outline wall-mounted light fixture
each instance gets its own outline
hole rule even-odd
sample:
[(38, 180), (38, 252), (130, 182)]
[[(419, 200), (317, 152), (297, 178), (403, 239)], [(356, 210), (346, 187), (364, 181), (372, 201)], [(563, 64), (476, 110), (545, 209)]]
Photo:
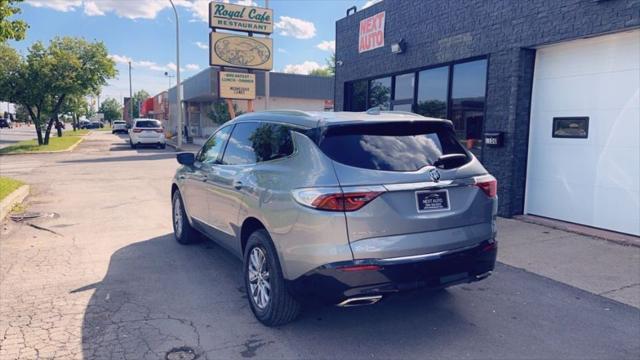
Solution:
[(395, 54), (399, 54), (404, 52), (406, 49), (406, 43), (403, 38), (399, 42), (391, 44), (391, 52)]
[(337, 60), (336, 63), (336, 65), (341, 66), (343, 65), (343, 61), (341, 60)]

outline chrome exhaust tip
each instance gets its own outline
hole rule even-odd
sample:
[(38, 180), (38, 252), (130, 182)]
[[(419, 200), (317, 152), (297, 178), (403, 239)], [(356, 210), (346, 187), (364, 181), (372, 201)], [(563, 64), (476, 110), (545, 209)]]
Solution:
[(376, 304), (378, 302), (382, 299), (382, 295), (378, 295), (374, 296), (356, 297), (347, 299), (336, 305), (342, 307), (350, 307), (370, 305)]
[(480, 280), (484, 279), (488, 277), (492, 274), (492, 271), (487, 271), (487, 272), (480, 274), (479, 274), (475, 276), (475, 280)]

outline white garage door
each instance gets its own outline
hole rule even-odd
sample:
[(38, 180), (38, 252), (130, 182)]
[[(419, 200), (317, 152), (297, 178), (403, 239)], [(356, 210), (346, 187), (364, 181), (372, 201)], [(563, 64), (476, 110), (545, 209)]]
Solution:
[(572, 41), (537, 49), (533, 86), (525, 209), (528, 213), (636, 235), (640, 235), (640, 30)]

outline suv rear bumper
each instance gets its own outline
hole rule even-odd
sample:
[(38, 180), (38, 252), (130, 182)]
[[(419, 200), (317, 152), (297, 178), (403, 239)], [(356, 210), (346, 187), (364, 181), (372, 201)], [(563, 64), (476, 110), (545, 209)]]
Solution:
[[(370, 296), (385, 295), (421, 288), (429, 288), (436, 289), (481, 280), (487, 277), (494, 268), (497, 254), (497, 243), (492, 240), (482, 242), (474, 246), (438, 253), (425, 254), (413, 257), (386, 259), (365, 259), (327, 264), (313, 270), (294, 280), (288, 280), (289, 289), (292, 294), (302, 300), (319, 300), (324, 303), (331, 304), (337, 304), (349, 298)], [(369, 270), (351, 271), (344, 271), (350, 266), (370, 265)]]

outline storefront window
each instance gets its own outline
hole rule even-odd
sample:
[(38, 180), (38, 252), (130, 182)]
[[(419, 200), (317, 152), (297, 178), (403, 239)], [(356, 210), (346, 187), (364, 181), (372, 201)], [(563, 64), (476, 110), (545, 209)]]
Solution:
[(405, 74), (396, 76), (395, 79), (394, 100), (398, 100), (413, 99), (414, 93), (414, 73)]
[(412, 104), (410, 103), (406, 104), (394, 104), (393, 106), (393, 110), (400, 111), (412, 112)]
[(391, 91), (391, 77), (371, 80), (369, 88), (369, 108), (376, 107), (380, 107), (384, 109), (390, 109)]
[(449, 67), (447, 66), (421, 71), (418, 76), (419, 80), (418, 89), (418, 96), (416, 104), (416, 113), (429, 117), (442, 118), (447, 118), (447, 107), (448, 87)]
[(466, 147), (473, 152), (476, 156), (480, 156), (482, 145), (482, 136), (484, 116), (487, 63), (486, 58), (481, 60), (453, 65), (453, 74), (451, 100), (451, 118), (458, 136), (463, 142)]
[(347, 84), (346, 89), (346, 102), (347, 106), (346, 107), (348, 111), (367, 111), (367, 91), (368, 81), (364, 80), (362, 81), (355, 81)]

